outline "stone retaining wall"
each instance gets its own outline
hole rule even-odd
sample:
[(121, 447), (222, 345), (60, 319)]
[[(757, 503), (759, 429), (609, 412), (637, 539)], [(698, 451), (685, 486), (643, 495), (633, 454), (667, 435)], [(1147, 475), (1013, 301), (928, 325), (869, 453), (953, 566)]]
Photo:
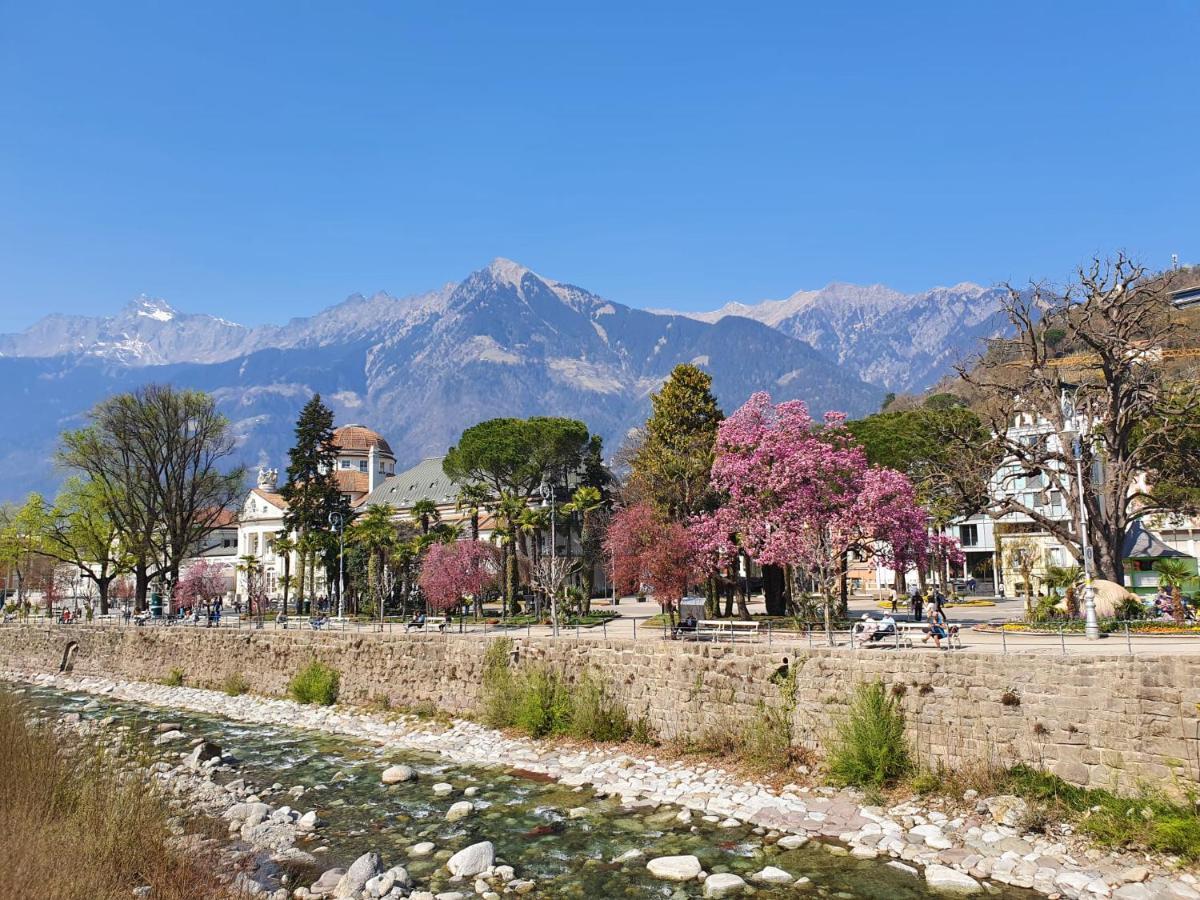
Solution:
[[(663, 738), (701, 738), (713, 732), (729, 732), (759, 714), (760, 705), (785, 703), (774, 675), (785, 665), (795, 674), (794, 732), (797, 744), (820, 750), (859, 682), (880, 679), (902, 700), (913, 743), (924, 762), (956, 766), (990, 760), (1002, 764), (1023, 762), (1052, 771), (1073, 783), (1130, 791), (1144, 783), (1177, 792), (1200, 786), (1200, 657), (1182, 655), (1045, 657), (962, 653), (865, 653), (752, 646), (681, 645), (655, 641), (585, 641), (518, 638), (513, 644), (519, 666), (544, 663), (561, 668), (571, 679), (591, 668), (637, 716), (645, 716)], [(342, 698), (357, 702), (384, 694), (399, 707), (430, 703), (453, 712), (471, 711), (478, 696), (486, 642), (478, 637), (236, 631), (181, 628), (111, 628), (41, 625), (0, 627), (0, 668), (57, 672), (71, 643), (73, 672), (157, 681), (178, 667), (192, 685), (216, 687), (230, 674), (242, 673), (257, 692), (282, 695), (294, 672), (315, 657), (342, 671)]]

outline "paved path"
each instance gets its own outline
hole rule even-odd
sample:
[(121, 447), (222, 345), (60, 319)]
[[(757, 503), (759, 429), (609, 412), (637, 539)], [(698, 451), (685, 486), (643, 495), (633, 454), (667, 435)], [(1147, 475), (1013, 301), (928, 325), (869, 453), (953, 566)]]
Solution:
[[(965, 651), (976, 652), (1050, 655), (1107, 655), (1200, 653), (1200, 635), (1149, 637), (1116, 633), (1092, 641), (1079, 634), (1049, 634), (991, 633), (975, 630), (969, 626), (1019, 618), (1023, 612), (1023, 602), (1015, 599), (996, 600), (996, 606), (946, 608), (950, 622), (963, 626), (962, 637)], [(616, 609), (622, 616), (601, 627), (560, 629), (559, 640), (662, 640), (664, 630), (646, 624), (647, 620), (659, 613), (659, 607), (651, 602), (639, 603), (632, 597), (622, 599), (614, 608), (608, 600), (593, 601), (593, 607), (599, 610)], [(764, 630), (753, 641), (757, 644), (827, 647), (825, 636), (819, 631), (810, 636), (772, 630), (769, 635)], [(885, 646), (862, 651), (851, 651), (845, 632), (835, 635), (837, 646), (846, 652), (870, 652), (937, 653), (932, 644), (896, 651)], [(877, 617), (883, 614), (876, 598), (863, 596), (851, 599), (850, 616), (857, 620), (864, 612)], [(548, 625), (503, 631), (514, 636), (553, 637), (553, 631)], [(500, 631), (494, 626), (468, 624), (463, 627), (463, 634), (490, 637)], [(226, 616), (221, 627), (252, 628), (250, 620), (237, 621)], [(762, 598), (756, 598), (750, 605), (752, 614), (765, 613)], [(300, 629), (309, 632), (306, 619), (294, 619), (293, 630)], [(403, 624), (389, 623), (388, 632), (403, 633)], [(898, 617), (902, 622), (912, 618), (903, 610)], [(356, 627), (365, 632), (377, 627), (364, 624)], [(426, 636), (430, 641), (442, 636), (435, 631)], [(341, 630), (335, 622), (329, 627), (333, 634)], [(275, 630), (276, 626), (268, 619), (265, 630)], [(177, 628), (193, 628), (198, 626), (172, 625)], [(145, 627), (164, 627), (160, 623)]]

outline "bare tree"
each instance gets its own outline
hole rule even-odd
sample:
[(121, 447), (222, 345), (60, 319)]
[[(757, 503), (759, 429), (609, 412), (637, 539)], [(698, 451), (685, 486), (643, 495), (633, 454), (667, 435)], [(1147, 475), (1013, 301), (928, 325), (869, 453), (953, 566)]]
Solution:
[[(1200, 395), (1193, 382), (1173, 377), (1168, 362), (1179, 331), (1168, 296), (1169, 276), (1152, 276), (1123, 253), (1110, 260), (1096, 259), (1078, 271), (1076, 280), (1061, 294), (1037, 283), (1025, 291), (1009, 286), (1004, 308), (1016, 334), (1009, 340), (994, 343), (974, 365), (958, 369), (993, 436), (983, 444), (964, 442), (948, 455), (957, 471), (951, 481), (965, 497), (994, 517), (1022, 514), (1057, 539), (1082, 564), (1086, 555), (1080, 539), (1082, 506), (1095, 573), (1120, 584), (1123, 579), (1122, 549), (1130, 522), (1139, 515), (1167, 510), (1171, 501), (1151, 488), (1165, 449), (1185, 440), (1195, 442), (1200, 424)], [(1060, 495), (1060, 505), (1027, 501), (1031, 484), (1036, 496)]]
[(144, 608), (150, 579), (162, 575), (175, 584), (181, 562), (201, 540), (221, 525), (225, 512), (242, 489), (245, 472), (240, 466), (223, 472), (236, 447), (227, 420), (217, 412), (214, 401), (208, 394), (152, 384), (101, 402), (91, 413), (89, 426), (63, 435), (59, 458), (62, 464), (87, 476), (103, 497), (103, 502), (134, 561), (136, 607)]
[(531, 579), (536, 587), (544, 592), (550, 599), (552, 624), (556, 634), (559, 627), (559, 601), (567, 582), (575, 573), (580, 565), (577, 559), (561, 555), (543, 554), (531, 565)]

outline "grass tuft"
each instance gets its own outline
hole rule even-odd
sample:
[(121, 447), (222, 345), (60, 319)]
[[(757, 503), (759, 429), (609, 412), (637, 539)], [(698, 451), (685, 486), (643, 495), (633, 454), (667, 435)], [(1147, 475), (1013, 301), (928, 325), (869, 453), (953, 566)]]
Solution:
[(340, 685), (340, 675), (338, 671), (317, 660), (313, 660), (296, 674), (289, 684), (288, 692), (290, 697), (300, 703), (328, 706), (336, 703)]
[(185, 672), (180, 668), (176, 667), (171, 669), (169, 674), (162, 679), (162, 684), (168, 686), (176, 687), (185, 685)]
[(834, 743), (828, 758), (828, 769), (831, 777), (836, 783), (878, 790), (909, 774), (913, 767), (907, 739), (903, 714), (896, 699), (888, 694), (880, 681), (858, 686), (848, 713), (838, 727)]
[(246, 678), (239, 672), (237, 673), (232, 673), (225, 678), (222, 684), (222, 688), (223, 692), (230, 696), (240, 696), (250, 692), (250, 685)]

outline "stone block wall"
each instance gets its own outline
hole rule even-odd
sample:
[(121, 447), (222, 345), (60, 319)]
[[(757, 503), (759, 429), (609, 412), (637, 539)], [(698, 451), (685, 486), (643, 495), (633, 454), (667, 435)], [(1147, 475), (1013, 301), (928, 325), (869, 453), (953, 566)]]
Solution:
[[(796, 689), (792, 719), (795, 742), (819, 752), (827, 744), (858, 683), (880, 680), (898, 697), (906, 713), (911, 741), (924, 764), (955, 767), (987, 762), (1006, 765), (1021, 762), (1050, 770), (1072, 783), (1131, 792), (1144, 783), (1178, 793), (1200, 785), (1200, 656), (1034, 656), (969, 653), (853, 653), (849, 651), (751, 646), (682, 645), (656, 641), (586, 641), (518, 638), (512, 643), (518, 666), (550, 665), (573, 679), (590, 669), (638, 716), (645, 716), (662, 738), (694, 739), (734, 731), (760, 713), (761, 705), (787, 706), (774, 675), (785, 666), (794, 673)], [(271, 631), (21, 625), (0, 627), (0, 668), (58, 672), (69, 644), (74, 644), (73, 672), (151, 681), (163, 678), (175, 667), (184, 671), (188, 685), (217, 687), (231, 673), (244, 674), (256, 692), (283, 695), (291, 676), (311, 659), (320, 659), (342, 672), (342, 698), (354, 702), (385, 695), (399, 707), (430, 703), (452, 712), (470, 712), (478, 698), (487, 642), (477, 637)]]

